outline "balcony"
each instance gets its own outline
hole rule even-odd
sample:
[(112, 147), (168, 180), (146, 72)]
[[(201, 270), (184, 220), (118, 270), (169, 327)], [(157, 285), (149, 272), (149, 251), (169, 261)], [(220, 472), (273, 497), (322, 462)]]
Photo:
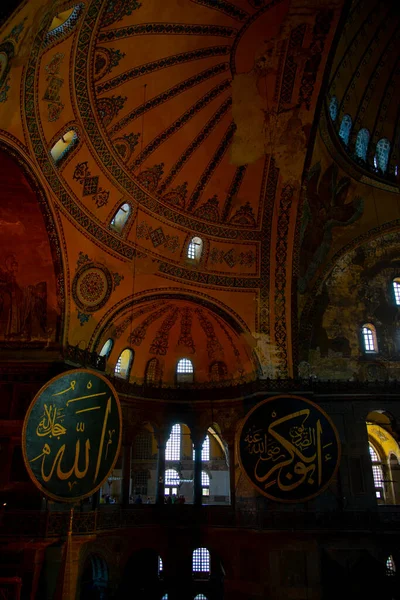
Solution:
[[(400, 507), (387, 507), (382, 511), (331, 511), (319, 512), (288, 510), (259, 510), (254, 505), (240, 507), (235, 510), (230, 507), (178, 505), (166, 506), (143, 505), (125, 509), (110, 507), (88, 512), (75, 512), (72, 523), (72, 531), (74, 535), (85, 535), (125, 529), (150, 527), (197, 527), (255, 529), (261, 531), (314, 533), (318, 532), (369, 533), (400, 532)], [(57, 538), (67, 535), (70, 521), (70, 511), (61, 512), (43, 511), (2, 511), (0, 523), (0, 538)]]

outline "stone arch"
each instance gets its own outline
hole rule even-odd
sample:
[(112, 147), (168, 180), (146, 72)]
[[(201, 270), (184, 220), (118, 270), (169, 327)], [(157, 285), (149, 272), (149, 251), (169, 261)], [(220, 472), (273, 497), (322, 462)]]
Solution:
[[(2, 231), (2, 259), (4, 263), (4, 272), (14, 284), (21, 299), (26, 298), (25, 305), (29, 299), (30, 312), (18, 317), (16, 305), (15, 320), (7, 334), (10, 342), (17, 340), (28, 344), (34, 341), (48, 347), (53, 344), (61, 344), (64, 334), (65, 302), (65, 285), (61, 246), (56, 219), (45, 191), (31, 164), (16, 143), (0, 138), (0, 152), (3, 156), (3, 167), (0, 181), (2, 188), (2, 204), (0, 208), (0, 216), (8, 225), (9, 232)], [(8, 204), (6, 192), (11, 173), (14, 175), (14, 184)], [(35, 222), (35, 237), (23, 235), (23, 229), (31, 230)], [(19, 251), (19, 235), (24, 239), (24, 251), (23, 256)], [(6, 217), (18, 212), (19, 218), (18, 224)], [(44, 258), (38, 254), (38, 246), (43, 245), (43, 252), (48, 255)], [(11, 295), (8, 310), (11, 310)], [(18, 185), (20, 190), (20, 197), (18, 193)]]

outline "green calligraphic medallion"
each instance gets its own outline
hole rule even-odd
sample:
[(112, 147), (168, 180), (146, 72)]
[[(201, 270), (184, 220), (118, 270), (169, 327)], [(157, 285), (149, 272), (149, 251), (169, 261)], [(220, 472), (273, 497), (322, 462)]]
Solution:
[(281, 502), (304, 502), (320, 494), (329, 484), (335, 475), (340, 461), (340, 441), (336, 428), (327, 414), (316, 404), (299, 396), (283, 395), (263, 400), (248, 413), (241, 429), (238, 440), (238, 452), (241, 468), (254, 487), (262, 494), (273, 500)]
[(55, 377), (40, 390), (31, 403), (24, 421), (22, 440), (22, 446), (25, 465), (34, 484), (48, 497), (63, 502), (75, 502), (92, 494), (101, 487), (112, 471), (120, 451), (122, 424), (121, 408), (117, 394), (110, 382), (103, 376), (93, 371), (82, 369), (77, 369)]

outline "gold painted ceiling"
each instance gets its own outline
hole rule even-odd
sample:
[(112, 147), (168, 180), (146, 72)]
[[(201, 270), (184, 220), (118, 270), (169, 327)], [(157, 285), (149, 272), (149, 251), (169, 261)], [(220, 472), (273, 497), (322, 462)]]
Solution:
[[(51, 212), (50, 236), (57, 237), (62, 274), (58, 282), (64, 298), (62, 343), (98, 350), (110, 323), (157, 299), (161, 309), (166, 297), (180, 316), (183, 300), (197, 316), (203, 310), (216, 327), (219, 319), (237, 334), (247, 376), (295, 375), (297, 314), (312, 296), (315, 283), (331, 259), (354, 235), (354, 226), (362, 233), (374, 227), (368, 192), (358, 190), (354, 181), (346, 186), (346, 196), (337, 193), (345, 174), (336, 172), (333, 189), (327, 185), (337, 141), (327, 118), (327, 99), (334, 93), (343, 95), (341, 113), (354, 101), (347, 98), (355, 77), (338, 77), (350, 60), (340, 34), (353, 31), (352, 14), (379, 5), (375, 0), (353, 2), (351, 11), (341, 1), (259, 0), (183, 0), (157, 1), (87, 0), (83, 2), (50, 2), (35, 0), (23, 3), (2, 28), (0, 38), (0, 138), (2, 146), (31, 174)], [(208, 373), (207, 338), (197, 323), (200, 371)], [(118, 232), (111, 223), (122, 204), (129, 204), (131, 211), (125, 227)], [(204, 242), (200, 261), (188, 260), (188, 246), (194, 235)], [(387, 45), (396, 40), (397, 20), (386, 27)], [(61, 140), (69, 149), (57, 157), (54, 148)], [(339, 204), (346, 204), (342, 220), (334, 218)], [(394, 100), (385, 112), (394, 120)], [(228, 349), (229, 337), (222, 333), (217, 335)], [(311, 242), (303, 246), (307, 226)], [(393, 219), (389, 209), (384, 208), (385, 220)], [(151, 358), (149, 337), (144, 355)], [(231, 367), (229, 378), (238, 377), (236, 368)], [(397, 65), (392, 57), (385, 73)], [(326, 127), (317, 133), (322, 116)], [(297, 295), (298, 273), (303, 278)], [(363, 192), (362, 210), (357, 198)]]

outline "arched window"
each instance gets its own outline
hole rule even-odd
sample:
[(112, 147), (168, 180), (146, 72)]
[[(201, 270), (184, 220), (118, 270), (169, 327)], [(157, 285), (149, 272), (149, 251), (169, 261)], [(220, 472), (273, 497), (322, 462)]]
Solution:
[(208, 600), (206, 596), (203, 594), (200, 594), (196, 595), (194, 600)]
[(389, 576), (395, 576), (396, 570), (395, 564), (393, 559), (392, 555), (389, 555), (386, 562), (386, 575)]
[(181, 428), (180, 424), (175, 424), (172, 428), (171, 433), (166, 445), (165, 456), (165, 460), (174, 461), (179, 461), (181, 454)]
[(161, 556), (158, 556), (158, 574), (159, 578), (162, 578), (163, 576), (163, 562)]
[(161, 376), (161, 371), (159, 362), (157, 358), (152, 358), (154, 359), (149, 360), (146, 367), (145, 378), (145, 383), (148, 385), (156, 385), (160, 384)]
[(124, 203), (118, 210), (111, 221), (110, 225), (112, 229), (113, 229), (119, 233), (121, 233), (127, 222), (131, 212), (131, 207), (129, 203)]
[(75, 147), (78, 142), (78, 136), (75, 130), (71, 129), (61, 136), (61, 137), (53, 146), (50, 151), (53, 160), (56, 164), (60, 163), (63, 158)]
[(134, 355), (133, 351), (128, 348), (123, 350), (120, 355), (115, 366), (115, 375), (121, 378), (129, 379), (130, 371), (132, 366)]
[(212, 363), (210, 367), (210, 371), (211, 381), (216, 382), (222, 381), (226, 379), (227, 373), (227, 368), (224, 362), (218, 361), (213, 363)]
[(210, 572), (210, 556), (209, 552), (207, 548), (198, 548), (193, 551), (192, 570), (195, 577), (209, 576)]
[[(209, 461), (210, 459), (210, 439), (209, 435), (207, 435), (204, 440), (202, 447), (201, 455), (201, 459), (204, 463), (204, 461)], [(195, 451), (193, 447), (193, 460), (195, 460)]]
[(377, 344), (376, 331), (375, 327), (371, 324), (365, 324), (362, 328), (362, 332), (364, 348), (365, 352), (377, 352)]
[(110, 337), (104, 344), (101, 350), (99, 355), (108, 358), (111, 352), (113, 345), (113, 341)]
[(352, 121), (351, 116), (347, 114), (343, 116), (340, 127), (339, 132), (339, 136), (342, 140), (345, 145), (347, 146), (349, 142), (350, 135), (352, 127)]
[(395, 278), (393, 281), (393, 287), (396, 305), (400, 305), (400, 278)]
[(76, 8), (77, 7), (73, 7), (69, 9), (59, 13), (53, 17), (51, 24), (48, 31), (50, 32), (57, 28), (62, 26), (69, 19)]
[(187, 253), (187, 257), (192, 260), (195, 261), (199, 261), (202, 255), (203, 243), (202, 239), (198, 237), (193, 237), (190, 242), (188, 246)]
[(178, 361), (176, 370), (177, 376), (177, 383), (193, 383), (193, 377), (194, 371), (192, 361), (186, 358), (183, 358)]
[(336, 96), (333, 96), (330, 101), (329, 107), (329, 111), (330, 115), (332, 121), (335, 122), (338, 114), (338, 101)]
[(178, 491), (180, 483), (180, 478), (178, 472), (174, 469), (167, 469), (165, 472), (165, 496), (172, 495), (178, 495)]
[(209, 496), (210, 488), (210, 478), (208, 474), (204, 471), (202, 471), (201, 475), (202, 495), (205, 496)]
[(359, 131), (357, 136), (355, 148), (356, 156), (364, 161), (368, 160), (367, 159), (367, 154), (370, 136), (368, 129), (364, 128)]
[(386, 172), (389, 158), (390, 148), (390, 143), (388, 139), (384, 138), (380, 139), (376, 146), (376, 162), (374, 159), (374, 163), (377, 168), (384, 173)]
[(370, 442), (369, 447), (369, 451), (371, 459), (372, 465), (372, 471), (373, 475), (376, 498), (379, 500), (384, 500), (384, 492), (383, 473), (382, 464), (379, 456), (375, 448), (374, 448)]
[(161, 600), (168, 600), (168, 594), (165, 594), (162, 598)]

